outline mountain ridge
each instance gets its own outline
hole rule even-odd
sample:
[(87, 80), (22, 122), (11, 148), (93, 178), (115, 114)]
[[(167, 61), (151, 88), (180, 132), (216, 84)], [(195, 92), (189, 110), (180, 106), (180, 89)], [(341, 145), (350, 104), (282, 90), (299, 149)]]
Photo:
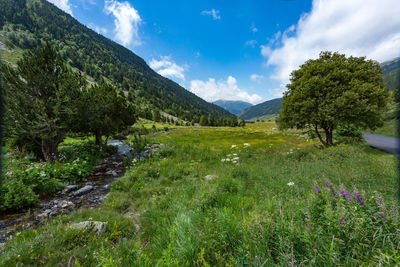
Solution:
[(161, 76), (148, 66), (143, 59), (128, 49), (86, 27), (71, 16), (45, 0), (0, 0), (0, 26), (3, 42), (8, 47), (27, 51), (38, 47), (44, 42), (49, 42), (59, 52), (60, 56), (68, 65), (86, 74), (89, 78), (96, 82), (104, 80), (111, 83), (119, 89), (126, 92), (130, 101), (136, 104), (144, 115), (151, 113), (151, 109), (159, 109), (185, 120), (191, 120), (194, 116), (209, 115), (216, 117), (225, 117), (232, 116), (229, 112), (200, 98), (166, 77)]
[(236, 115), (237, 115), (242, 111), (247, 108), (253, 106), (253, 104), (244, 101), (236, 100), (225, 100), (221, 99), (213, 102), (212, 103), (221, 107), (233, 114)]

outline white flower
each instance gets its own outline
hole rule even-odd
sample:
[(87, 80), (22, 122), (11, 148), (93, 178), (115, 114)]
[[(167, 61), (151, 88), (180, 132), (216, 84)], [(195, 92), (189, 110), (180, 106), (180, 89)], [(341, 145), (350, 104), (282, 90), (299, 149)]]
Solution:
[(228, 158), (224, 159), (227, 161), (230, 161), (230, 159)]
[(251, 145), (250, 144), (246, 143), (242, 144), (246, 147)]
[(236, 146), (237, 145), (232, 145), (231, 148), (235, 148)]
[(239, 157), (234, 157), (232, 160), (237, 161), (235, 160), (239, 160)]
[(290, 182), (286, 185), (291, 186), (295, 185), (294, 184), (294, 182)]
[(225, 162), (227, 160), (225, 159), (221, 159), (221, 162)]
[(239, 163), (235, 160), (231, 161), (235, 164)]

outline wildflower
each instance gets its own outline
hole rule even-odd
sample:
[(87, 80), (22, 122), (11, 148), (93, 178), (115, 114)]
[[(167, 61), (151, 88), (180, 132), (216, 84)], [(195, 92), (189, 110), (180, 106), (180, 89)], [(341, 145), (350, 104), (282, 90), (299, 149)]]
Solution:
[(357, 202), (361, 204), (365, 204), (365, 201), (363, 201), (361, 195), (357, 195), (356, 192), (354, 195)]
[(295, 185), (294, 184), (294, 182), (290, 182), (286, 185), (291, 186)]
[(227, 160), (225, 159), (221, 159), (221, 162), (225, 162)]
[(318, 186), (316, 186), (315, 189), (319, 194), (321, 191), (320, 187)]
[(246, 147), (250, 146), (250, 144), (246, 143), (242, 144)]
[(239, 160), (239, 157), (234, 157), (232, 160), (237, 161), (235, 160)]
[(236, 148), (236, 145), (232, 145), (231, 148)]
[(306, 227), (308, 232), (310, 232), (310, 227), (307, 225)]
[(328, 181), (325, 181), (325, 184), (327, 188), (330, 188), (330, 185)]

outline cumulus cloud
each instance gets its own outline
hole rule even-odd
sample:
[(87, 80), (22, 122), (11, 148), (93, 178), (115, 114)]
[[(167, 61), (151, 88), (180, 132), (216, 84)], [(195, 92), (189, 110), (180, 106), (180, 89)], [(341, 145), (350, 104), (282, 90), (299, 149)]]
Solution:
[(74, 16), (73, 15), (71, 7), (71, 3), (70, 5), (69, 0), (48, 0), (48, 1), (56, 6), (60, 9), (69, 14), (72, 16)]
[(289, 80), (290, 73), (310, 58), (317, 58), (320, 52), (325, 50), (336, 51), (347, 55), (362, 56), (382, 62), (400, 56), (400, 18), (399, 14), (400, 4), (399, 0), (351, 0), (313, 0), (312, 10), (300, 18), (297, 24), (290, 27), (283, 33), (279, 32), (271, 39), (269, 44), (260, 47), (262, 55), (267, 59), (267, 65), (276, 66), (275, 75), (271, 78), (275, 78), (286, 84)]
[(213, 16), (211, 17), (215, 20), (220, 20), (221, 18), (220, 14), (219, 16), (220, 11), (216, 10), (213, 7), (213, 9), (208, 11), (206, 10), (202, 11), (201, 14), (206, 15)]
[(265, 79), (265, 76), (258, 74), (252, 74), (251, 73), (250, 78), (251, 81), (260, 83), (261, 81)]
[(183, 67), (178, 65), (168, 56), (162, 56), (161, 55), (160, 60), (152, 59), (149, 64), (151, 68), (161, 75), (167, 77), (172, 78), (176, 78), (180, 79), (184, 81), (185, 79), (184, 72), (186, 71), (187, 67), (188, 66), (183, 66)]
[(254, 104), (261, 103), (262, 99), (259, 95), (255, 94), (250, 94), (244, 89), (238, 87), (236, 79), (229, 75), (226, 81), (217, 81), (213, 78), (209, 78), (208, 81), (196, 80), (192, 80), (190, 83), (190, 91), (200, 97), (207, 101), (212, 102), (220, 99), (227, 100), (239, 100), (248, 102)]
[(138, 12), (129, 2), (119, 2), (115, 0), (105, 0), (105, 10), (106, 14), (112, 14), (115, 18), (114, 22), (115, 28), (115, 39), (119, 42), (124, 46), (132, 44), (136, 46), (142, 44), (138, 33), (139, 25), (142, 21)]

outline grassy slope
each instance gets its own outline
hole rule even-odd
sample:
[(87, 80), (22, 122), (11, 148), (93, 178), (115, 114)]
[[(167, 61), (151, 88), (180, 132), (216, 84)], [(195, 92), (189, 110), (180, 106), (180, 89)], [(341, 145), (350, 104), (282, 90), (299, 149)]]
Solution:
[[(385, 250), (380, 242), (375, 249), (370, 249), (371, 237), (363, 238), (363, 226), (352, 235), (350, 229), (341, 239), (330, 229), (338, 222), (335, 213), (330, 212), (328, 204), (318, 206), (327, 207), (329, 213), (317, 212), (333, 218), (307, 223), (312, 226), (309, 233), (306, 229), (307, 217), (313, 215), (312, 199), (315, 183), (323, 184), (326, 179), (337, 185), (343, 183), (349, 190), (354, 186), (370, 195), (375, 191), (381, 193), (387, 202), (395, 201), (396, 192), (396, 161), (393, 156), (370, 148), (365, 145), (350, 146), (342, 145), (320, 150), (314, 141), (294, 135), (284, 135), (272, 130), (274, 123), (256, 123), (240, 128), (179, 127), (175, 130), (153, 136), (154, 140), (165, 143), (166, 147), (156, 156), (149, 160), (137, 163), (113, 186), (111, 195), (101, 209), (76, 212), (69, 216), (64, 216), (37, 230), (25, 231), (8, 243), (0, 263), (13, 265), (17, 262), (32, 263), (66, 264), (72, 262), (93, 266), (97, 264), (126, 266), (165, 265), (181, 266), (200, 265), (265, 265), (299, 263), (315, 265), (358, 265), (362, 262), (371, 262), (375, 266), (379, 260), (378, 250), (391, 256), (397, 252)], [(90, 219), (109, 222), (106, 233), (100, 237), (89, 231), (84, 232), (68, 229), (71, 222)], [(221, 159), (232, 158), (237, 154), (238, 163), (222, 162)], [(216, 179), (208, 181), (202, 177), (209, 174), (218, 175)], [(374, 253), (375, 260), (361, 254), (370, 252)], [(349, 245), (344, 241), (347, 234), (352, 237)], [(357, 246), (365, 246), (360, 253)], [(360, 254), (354, 257), (352, 250)], [(251, 144), (246, 149), (244, 143)], [(287, 186), (292, 181), (295, 186)], [(328, 219), (328, 225), (322, 225)]]

